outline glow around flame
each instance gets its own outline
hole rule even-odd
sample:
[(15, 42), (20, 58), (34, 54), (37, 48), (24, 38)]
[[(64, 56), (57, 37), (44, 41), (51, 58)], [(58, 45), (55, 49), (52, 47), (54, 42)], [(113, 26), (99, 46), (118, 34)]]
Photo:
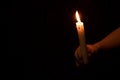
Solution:
[(76, 18), (78, 22), (81, 22), (78, 11), (76, 11)]

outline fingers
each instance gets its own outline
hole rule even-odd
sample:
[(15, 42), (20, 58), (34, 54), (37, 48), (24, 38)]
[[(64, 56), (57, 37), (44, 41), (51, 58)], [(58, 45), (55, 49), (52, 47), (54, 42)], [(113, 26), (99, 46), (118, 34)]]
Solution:
[(91, 45), (87, 45), (88, 56), (89, 56), (93, 55), (91, 54), (94, 53), (93, 46)]
[[(75, 57), (76, 61), (75, 59), (76, 63), (76, 66), (78, 66), (83, 63), (82, 56), (80, 49), (80, 45), (76, 50), (75, 53)], [(95, 54), (96, 48), (97, 47), (90, 44), (88, 44), (87, 47), (87, 51), (89, 58), (94, 52)]]
[(75, 56), (76, 60), (80, 61), (78, 60), (81, 58), (80, 49), (79, 47), (78, 47), (75, 52)]
[(82, 56), (80, 52), (80, 47), (78, 47), (75, 52), (75, 59), (77, 68), (79, 65), (80, 67), (80, 65), (83, 61), (82, 60)]
[(76, 62), (76, 66), (79, 67), (80, 66), (78, 62)]

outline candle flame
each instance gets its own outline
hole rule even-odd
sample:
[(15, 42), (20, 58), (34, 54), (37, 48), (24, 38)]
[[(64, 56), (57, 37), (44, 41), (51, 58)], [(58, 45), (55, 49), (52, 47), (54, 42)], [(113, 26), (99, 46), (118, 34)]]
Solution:
[(80, 19), (78, 11), (76, 11), (76, 18), (78, 22), (81, 22)]

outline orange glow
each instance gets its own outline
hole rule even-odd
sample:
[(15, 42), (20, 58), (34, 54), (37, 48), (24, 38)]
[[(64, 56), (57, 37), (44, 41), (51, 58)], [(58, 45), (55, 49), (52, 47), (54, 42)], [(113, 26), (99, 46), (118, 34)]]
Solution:
[(78, 11), (76, 11), (76, 18), (78, 22), (81, 22)]

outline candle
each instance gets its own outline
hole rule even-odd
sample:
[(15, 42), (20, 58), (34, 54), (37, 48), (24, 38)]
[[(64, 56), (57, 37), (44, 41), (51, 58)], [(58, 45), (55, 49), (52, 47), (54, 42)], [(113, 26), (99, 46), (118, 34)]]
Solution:
[(85, 37), (84, 26), (83, 22), (81, 22), (78, 11), (76, 11), (76, 20), (77, 18), (76, 26), (78, 34), (80, 46), (80, 52), (81, 52), (84, 64), (87, 64), (88, 62), (88, 58), (86, 44)]

